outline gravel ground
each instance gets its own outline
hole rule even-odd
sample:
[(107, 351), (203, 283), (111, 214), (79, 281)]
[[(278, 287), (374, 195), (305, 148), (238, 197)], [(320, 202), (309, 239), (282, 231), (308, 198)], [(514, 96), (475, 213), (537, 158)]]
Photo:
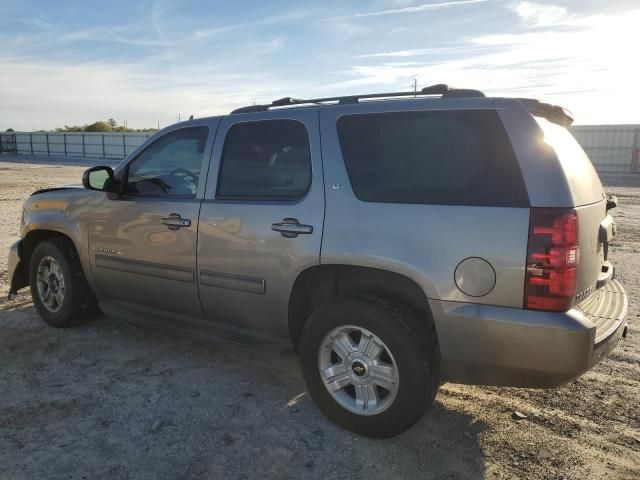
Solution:
[[(447, 384), (440, 389), (434, 409), (414, 428), (395, 438), (378, 442), (342, 431), (323, 418), (306, 395), (294, 354), (258, 351), (231, 344), (213, 344), (135, 326), (114, 318), (103, 317), (73, 329), (57, 330), (45, 326), (36, 315), (27, 292), (7, 302), (6, 255), (0, 255), (0, 478), (142, 478), (325, 478), (445, 478), (636, 479), (640, 477), (640, 417), (638, 413), (640, 386), (640, 330), (638, 326), (640, 285), (640, 185), (620, 178), (607, 182), (621, 202), (615, 216), (620, 230), (610, 253), (630, 297), (629, 335), (605, 361), (572, 384), (553, 390), (538, 390), (472, 387)], [(16, 239), (22, 199), (36, 188), (78, 182), (86, 162), (48, 163), (47, 158), (27, 161), (5, 156), (0, 161), (0, 252)], [(511, 418), (515, 410), (527, 416), (522, 421)]]

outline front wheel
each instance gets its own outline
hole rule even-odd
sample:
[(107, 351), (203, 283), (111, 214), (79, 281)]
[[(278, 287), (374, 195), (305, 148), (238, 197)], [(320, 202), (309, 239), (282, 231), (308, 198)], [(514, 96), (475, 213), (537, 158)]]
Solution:
[(304, 328), (299, 350), (302, 371), (309, 393), (323, 413), (341, 427), (363, 435), (382, 438), (394, 436), (408, 429), (421, 418), (433, 402), (439, 386), (439, 356), (434, 331), (430, 324), (417, 316), (413, 310), (403, 305), (391, 303), (375, 296), (334, 300), (320, 307), (312, 314)]
[(90, 316), (97, 311), (97, 303), (84, 276), (80, 261), (74, 248), (69, 240), (62, 238), (38, 243), (31, 256), (29, 265), (30, 287), (34, 305), (41, 318), (49, 325), (55, 327), (65, 327), (76, 324)]

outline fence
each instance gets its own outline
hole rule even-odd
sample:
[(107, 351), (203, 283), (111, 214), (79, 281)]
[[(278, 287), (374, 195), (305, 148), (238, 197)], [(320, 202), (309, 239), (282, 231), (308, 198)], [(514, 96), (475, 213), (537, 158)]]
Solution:
[(572, 132), (590, 158), (599, 173), (640, 173), (640, 125), (596, 125), (592, 126), (572, 126)]
[[(92, 133), (82, 132), (74, 133), (29, 133), (17, 132), (0, 134), (0, 153), (10, 153), (75, 157), (87, 157), (111, 159), (123, 159), (154, 133)], [(640, 125), (596, 125), (594, 126), (573, 126), (572, 131), (589, 156), (599, 173), (640, 173)]]
[(125, 157), (152, 135), (154, 132), (102, 133), (76, 132), (66, 133), (40, 133), (17, 132), (13, 133), (3, 133), (0, 137), (0, 153), (10, 153), (40, 155), (50, 155), (70, 157), (100, 158), (109, 159), (121, 159)]
[(0, 154), (5, 153), (17, 153), (16, 144), (16, 137), (14, 133), (0, 133)]

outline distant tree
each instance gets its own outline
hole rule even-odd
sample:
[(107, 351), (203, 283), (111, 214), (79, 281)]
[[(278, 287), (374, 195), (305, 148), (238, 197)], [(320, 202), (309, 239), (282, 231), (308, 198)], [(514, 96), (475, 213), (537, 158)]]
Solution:
[(13, 130), (15, 129), (10, 128), (9, 128), (5, 131), (10, 133), (15, 131)]
[(78, 125), (72, 126), (66, 125), (62, 128), (56, 128), (54, 132), (128, 132), (156, 132), (157, 128), (149, 128), (135, 129), (117, 125), (113, 126), (111, 121), (116, 122), (112, 119), (110, 119), (106, 122), (100, 120), (89, 125), (79, 126)]
[(115, 119), (111, 118), (110, 117), (107, 121), (107, 123), (112, 127), (110, 128), (115, 129), (116, 126), (117, 128), (117, 121)]
[(110, 124), (106, 122), (102, 121), (99, 121), (89, 125), (85, 128), (85, 131), (90, 132), (108, 132), (112, 131), (112, 128)]
[(65, 127), (63, 128), (56, 128), (55, 131), (58, 132), (81, 132), (85, 130), (86, 126), (71, 126), (65, 125)]

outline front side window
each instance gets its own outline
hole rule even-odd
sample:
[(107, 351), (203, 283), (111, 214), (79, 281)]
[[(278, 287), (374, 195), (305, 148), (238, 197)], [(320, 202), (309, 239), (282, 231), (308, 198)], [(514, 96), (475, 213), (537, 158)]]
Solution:
[(311, 182), (311, 162), (309, 140), (306, 128), (302, 123), (292, 120), (270, 120), (235, 124), (227, 133), (223, 150), (217, 194), (217, 198), (258, 199), (291, 200), (298, 199), (305, 195)]
[(172, 196), (182, 198), (192, 198), (196, 195), (199, 178), (208, 131), (208, 127), (190, 127), (171, 132), (159, 138), (129, 164), (125, 193), (132, 195)]

